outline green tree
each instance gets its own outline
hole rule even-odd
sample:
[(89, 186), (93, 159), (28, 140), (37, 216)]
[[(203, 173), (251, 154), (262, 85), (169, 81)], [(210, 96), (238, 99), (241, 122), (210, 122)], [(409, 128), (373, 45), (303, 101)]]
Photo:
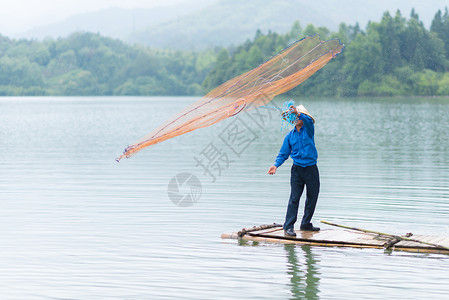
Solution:
[(449, 73), (444, 73), (438, 83), (438, 89), (437, 94), (441, 96), (449, 96)]
[(20, 87), (42, 86), (44, 82), (44, 79), (40, 71), (38, 64), (30, 62), (26, 57), (24, 58), (4, 56), (0, 58), (0, 86), (8, 85)]
[(449, 14), (448, 9), (446, 6), (444, 15), (443, 16), (441, 10), (438, 10), (433, 19), (431, 25), (430, 30), (436, 34), (441, 40), (445, 41), (445, 52), (446, 58), (448, 58), (449, 60)]
[(319, 34), (322, 40), (323, 38), (324, 40), (329, 38), (330, 30), (324, 27), (316, 27), (312, 24), (308, 24), (305, 29), (304, 28), (303, 34), (307, 36), (317, 34)]
[(369, 27), (367, 31), (368, 35), (377, 33), (377, 38), (380, 44), (381, 48), (381, 56), (383, 59), (383, 72), (387, 73), (391, 73), (395, 68), (402, 66), (402, 58), (400, 45), (400, 41), (397, 37), (404, 31), (405, 25), (405, 19), (401, 15), (399, 9), (393, 19), (387, 10), (384, 14), (380, 23), (371, 23), (367, 26)]
[(205, 79), (202, 85), (204, 90), (209, 91), (214, 88), (220, 85), (230, 78), (227, 78), (227, 70), (229, 66), (230, 62), (230, 58), (229, 53), (227, 49), (223, 49), (217, 54), (215, 66)]
[(399, 36), (401, 43), (401, 47), (402, 57), (417, 70), (429, 69), (437, 71), (440, 70), (446, 70), (449, 64), (445, 56), (444, 42), (438, 37), (436, 33), (426, 30), (423, 24), (419, 19), (416, 13), (412, 12), (412, 16), (403, 31)]
[(422, 72), (413, 74), (412, 78), (415, 82), (414, 85), (414, 91), (415, 95), (430, 96), (434, 96), (438, 94), (439, 85), (438, 87), (439, 80), (438, 75), (435, 71), (426, 69)]
[(95, 76), (94, 76), (88, 71), (78, 69), (66, 74), (61, 78), (60, 82), (63, 86), (62, 93), (69, 96), (82, 95), (100, 95), (103, 93), (99, 89), (99, 85), (97, 81)]
[(342, 90), (342, 96), (356, 96), (358, 93), (358, 87), (364, 80), (373, 81), (377, 81), (383, 72), (385, 63), (382, 53), (383, 53), (382, 45), (380, 41), (380, 34), (374, 30), (368, 30), (368, 35), (359, 34), (345, 51), (345, 64), (343, 67), (343, 71), (346, 76), (346, 81)]
[(291, 28), (290, 32), (288, 32), (286, 38), (287, 38), (289, 43), (291, 43), (295, 41), (300, 39), (303, 35), (303, 31), (299, 21), (295, 21)]

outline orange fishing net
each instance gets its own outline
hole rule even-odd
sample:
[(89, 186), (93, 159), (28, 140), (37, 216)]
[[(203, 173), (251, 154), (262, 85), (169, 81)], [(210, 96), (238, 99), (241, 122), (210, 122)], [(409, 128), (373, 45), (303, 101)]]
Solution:
[(115, 160), (119, 161), (123, 158), (127, 158), (144, 148), (194, 130), (212, 125), (222, 120), (255, 107), (265, 105), (278, 95), (290, 90), (300, 84), (325, 65), (334, 57), (341, 52), (344, 47), (338, 40), (321, 41), (319, 35), (314, 35), (303, 38), (276, 54), (269, 60), (250, 71), (234, 78), (217, 87), (198, 101), (190, 105), (134, 144), (126, 148), (123, 154)]

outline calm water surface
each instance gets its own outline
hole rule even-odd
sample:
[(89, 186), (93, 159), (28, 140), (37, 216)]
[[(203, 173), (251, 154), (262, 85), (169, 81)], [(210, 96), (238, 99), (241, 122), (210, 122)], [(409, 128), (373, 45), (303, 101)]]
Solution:
[[(449, 299), (449, 255), (415, 254), (368, 249), (331, 248), (261, 244), (241, 244), (232, 240), (221, 240), (220, 233), (236, 231), (244, 227), (283, 221), (289, 192), (290, 159), (283, 165), (275, 176), (266, 175), (267, 169), (274, 161), (286, 131), (282, 131), (278, 113), (272, 109), (261, 110), (259, 115), (241, 114), (212, 127), (202, 129), (146, 149), (130, 159), (118, 163), (114, 161), (126, 145), (136, 141), (196, 98), (0, 98), (0, 239), (0, 299), (382, 299), (392, 297), (408, 299)], [(316, 226), (322, 219), (383, 232), (449, 235), (449, 99), (316, 99), (303, 102), (316, 119), (316, 134), (322, 187), (314, 222)], [(194, 174), (203, 185), (199, 200), (190, 207), (177, 206), (169, 198), (167, 191), (170, 179), (183, 172)], [(215, 164), (206, 165), (213, 157)]]

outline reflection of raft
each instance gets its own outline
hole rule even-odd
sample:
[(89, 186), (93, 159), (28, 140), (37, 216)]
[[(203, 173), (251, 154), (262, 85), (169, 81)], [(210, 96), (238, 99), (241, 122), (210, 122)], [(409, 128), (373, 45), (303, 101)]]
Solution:
[(344, 230), (338, 229), (323, 229), (318, 232), (295, 230), (298, 236), (294, 237), (284, 236), (284, 232), (280, 224), (263, 225), (255, 227), (242, 229), (241, 231), (228, 234), (224, 233), (221, 237), (224, 239), (239, 239), (249, 241), (291, 244), (305, 244), (317, 246), (347, 247), (362, 248), (382, 248), (403, 251), (426, 253), (442, 253), (449, 254), (449, 237), (440, 236), (418, 235), (414, 235), (408, 234), (404, 236), (398, 236), (366, 230), (356, 228), (352, 228), (331, 223), (323, 222), (327, 224), (345, 228)]

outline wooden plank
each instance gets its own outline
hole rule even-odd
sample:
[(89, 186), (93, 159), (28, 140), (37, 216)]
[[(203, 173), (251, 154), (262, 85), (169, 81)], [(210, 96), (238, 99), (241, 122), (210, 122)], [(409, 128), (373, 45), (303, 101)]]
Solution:
[(260, 236), (245, 235), (241, 240), (248, 241), (252, 241), (272, 243), (283, 244), (294, 244), (309, 245), (316, 246), (337, 247), (341, 247), (366, 248), (383, 248), (379, 246), (363, 245), (358, 245), (344, 244), (344, 245), (336, 243), (321, 242), (315, 241), (309, 241), (289, 239), (272, 238)]
[[(449, 247), (449, 238), (447, 237), (434, 236), (420, 235), (414, 235), (413, 238), (421, 241), (430, 243), (437, 244), (447, 247)], [(395, 246), (404, 247), (408, 247), (427, 248), (435, 248), (435, 247), (428, 245), (415, 242), (407, 241), (404, 240), (400, 242)]]
[[(334, 246), (364, 248), (384, 248), (384, 244), (392, 239), (392, 237), (370, 232), (362, 232), (349, 230), (333, 229), (324, 229), (319, 232), (295, 230), (298, 236), (294, 237), (285, 236), (282, 228), (276, 227), (252, 231), (245, 234), (241, 239), (245, 240), (262, 242), (290, 244), (305, 244), (321, 246)], [(390, 249), (397, 250), (414, 252), (435, 253), (449, 253), (448, 249), (440, 248), (430, 245), (408, 240), (402, 240), (393, 245)], [(417, 235), (412, 237), (417, 240), (449, 247), (449, 237)], [(222, 238), (239, 239), (238, 231), (230, 234), (222, 234)]]
[(449, 238), (445, 237), (437, 236), (421, 236), (423, 237), (418, 239), (422, 240), (421, 239), (428, 242), (438, 244), (449, 247)]
[(283, 233), (284, 232), (282, 228), (277, 227), (275, 228), (271, 228), (263, 230), (262, 230), (251, 232), (251, 234), (264, 234), (276, 232), (278, 231)]
[(253, 232), (249, 234), (253, 236), (257, 236), (275, 238), (283, 239), (300, 240), (314, 242), (324, 242), (342, 244), (342, 243), (351, 244), (360, 244), (377, 246), (381, 246), (385, 243), (386, 239), (376, 239), (375, 235), (343, 230), (325, 229), (318, 232), (308, 231), (304, 231), (296, 230), (297, 236), (295, 237), (288, 237), (284, 236), (283, 230), (276, 231), (267, 233), (263, 232)]
[(406, 235), (407, 236), (400, 236), (387, 233), (378, 232), (370, 230), (352, 227), (344, 225), (332, 223), (333, 222), (323, 221), (324, 220), (320, 221), (325, 224), (347, 229), (353, 230), (366, 233), (372, 233), (377, 234), (381, 236), (385, 236), (395, 238), (399, 238), (405, 241), (421, 243), (422, 244), (427, 244), (427, 246), (432, 246), (436, 248), (444, 249), (449, 251), (449, 247), (443, 246), (444, 245), (430, 243), (408, 237), (412, 234), (411, 233)]

